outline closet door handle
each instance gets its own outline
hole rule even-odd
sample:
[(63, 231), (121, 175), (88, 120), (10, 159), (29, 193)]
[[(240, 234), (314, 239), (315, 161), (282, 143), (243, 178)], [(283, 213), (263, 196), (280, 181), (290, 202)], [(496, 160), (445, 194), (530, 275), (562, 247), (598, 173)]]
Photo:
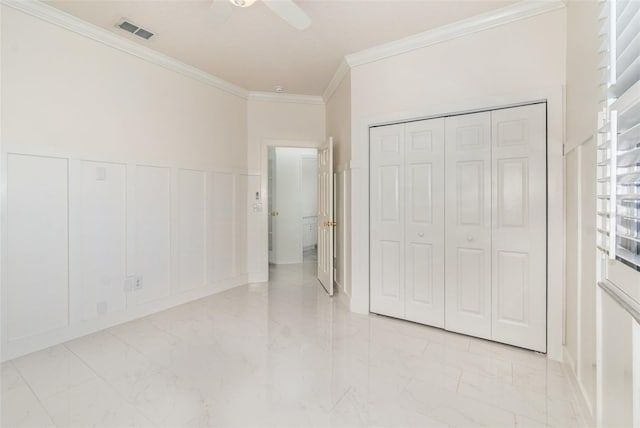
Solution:
[(424, 232), (419, 232), (418, 235), (420, 237), (424, 237)]

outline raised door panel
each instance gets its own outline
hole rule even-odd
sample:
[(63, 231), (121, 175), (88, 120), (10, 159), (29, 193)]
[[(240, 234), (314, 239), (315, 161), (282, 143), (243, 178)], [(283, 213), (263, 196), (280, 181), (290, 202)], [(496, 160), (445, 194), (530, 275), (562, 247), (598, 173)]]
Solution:
[(171, 183), (170, 168), (139, 165), (136, 168), (136, 230), (135, 249), (136, 273), (143, 277), (143, 289), (136, 291), (138, 302), (142, 303), (168, 296), (170, 292), (170, 252), (170, 187)]
[(404, 187), (405, 201), (404, 229), (405, 235), (405, 319), (439, 327), (444, 327), (444, 118), (414, 122), (405, 125)]
[(380, 241), (379, 246), (381, 258), (380, 271), (381, 295), (385, 297), (396, 299), (400, 297), (402, 293), (403, 284), (401, 284), (401, 251), (399, 242), (395, 241)]
[(483, 249), (458, 248), (455, 260), (453, 261), (457, 267), (456, 283), (451, 285), (455, 287), (456, 294), (456, 299), (455, 304), (457, 313), (481, 319), (485, 316), (486, 300), (484, 291), (488, 285), (485, 280), (486, 276), (485, 268), (488, 255)]
[(491, 117), (489, 112), (478, 113), (449, 117), (445, 119), (446, 160), (445, 165), (446, 212), (445, 229), (446, 237), (445, 252), (446, 256), (445, 289), (446, 300), (445, 309), (445, 329), (485, 338), (491, 337)]
[(456, 218), (458, 226), (482, 227), (485, 223), (485, 214), (488, 196), (485, 191), (485, 172), (487, 165), (486, 161), (478, 160), (472, 160), (470, 161), (460, 161), (455, 163), (456, 185)]
[(6, 309), (7, 337), (9, 341), (41, 334), (68, 324), (69, 271), (68, 244), (68, 163), (67, 159), (14, 154), (8, 154), (7, 159), (7, 214), (6, 245), (7, 252), (6, 265), (2, 267), (6, 273)]
[(404, 186), (405, 178), (403, 173), (404, 161), (404, 124), (373, 128), (370, 132), (370, 265), (370, 310), (375, 313), (404, 318), (404, 295), (405, 291), (404, 282), (405, 245), (404, 240)]
[(493, 184), (492, 189), (494, 226), (492, 233), (492, 339), (498, 341), (542, 352), (546, 352), (546, 106), (542, 103), (533, 105), (500, 110), (492, 112), (492, 164)]

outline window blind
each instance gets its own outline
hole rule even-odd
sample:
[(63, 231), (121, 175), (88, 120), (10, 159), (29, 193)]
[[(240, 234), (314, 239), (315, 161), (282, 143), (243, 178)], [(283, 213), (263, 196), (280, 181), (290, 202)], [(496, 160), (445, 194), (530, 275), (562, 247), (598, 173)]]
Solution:
[(598, 118), (598, 152), (597, 156), (598, 222), (598, 249), (607, 253), (610, 258), (618, 260), (640, 271), (640, 0), (617, 1), (608, 0), (603, 2), (602, 12), (600, 16), (602, 44), (600, 50), (602, 57), (602, 109)]

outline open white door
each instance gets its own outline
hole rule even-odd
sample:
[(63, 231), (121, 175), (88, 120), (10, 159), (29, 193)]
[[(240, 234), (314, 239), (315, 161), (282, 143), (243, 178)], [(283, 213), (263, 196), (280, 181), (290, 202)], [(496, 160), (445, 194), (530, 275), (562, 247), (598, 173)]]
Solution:
[(276, 257), (275, 232), (276, 223), (275, 218), (277, 213), (275, 210), (275, 192), (276, 188), (275, 183), (275, 149), (271, 146), (268, 150), (268, 259), (269, 263), (276, 263), (277, 259)]
[(334, 228), (336, 225), (333, 214), (333, 154), (332, 150), (333, 140), (331, 136), (328, 140), (327, 145), (319, 149), (318, 154), (318, 218), (317, 222), (318, 232), (318, 279), (331, 297), (333, 294), (333, 284), (334, 268), (333, 270), (334, 250)]

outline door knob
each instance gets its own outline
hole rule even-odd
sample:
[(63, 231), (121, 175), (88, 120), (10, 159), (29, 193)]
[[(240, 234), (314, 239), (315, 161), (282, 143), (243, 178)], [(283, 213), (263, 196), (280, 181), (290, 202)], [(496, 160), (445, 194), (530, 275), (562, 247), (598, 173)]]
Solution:
[(472, 242), (474, 239), (475, 238), (471, 235), (468, 235), (466, 239), (467, 239), (468, 242)]
[(424, 232), (419, 232), (418, 235), (420, 237), (424, 237)]
[(279, 214), (278, 212), (274, 211), (272, 211), (271, 215), (274, 216), (278, 216)]

